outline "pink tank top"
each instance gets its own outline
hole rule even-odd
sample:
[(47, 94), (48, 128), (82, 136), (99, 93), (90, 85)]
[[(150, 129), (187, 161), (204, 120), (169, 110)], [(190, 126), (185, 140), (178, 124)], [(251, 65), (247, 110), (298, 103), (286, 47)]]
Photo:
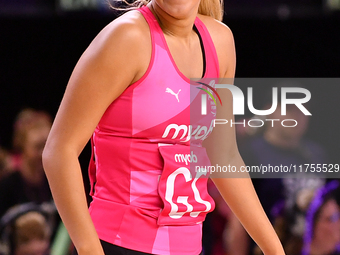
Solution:
[[(196, 255), (201, 252), (202, 224), (206, 214), (214, 209), (214, 202), (207, 192), (207, 179), (204, 173), (191, 171), (196, 167), (210, 163), (201, 142), (212, 132), (212, 121), (216, 112), (213, 106), (204, 117), (199, 111), (199, 117), (193, 125), (193, 105), (200, 109), (202, 90), (194, 87), (205, 87), (199, 84), (190, 85), (190, 80), (179, 71), (171, 55), (163, 33), (156, 19), (147, 6), (139, 9), (149, 25), (152, 44), (152, 57), (147, 71), (141, 79), (127, 88), (108, 108), (102, 117), (92, 136), (93, 159), (90, 164), (89, 171), (91, 186), (91, 194), (93, 198), (89, 210), (100, 239), (127, 248), (153, 254), (172, 255)], [(211, 38), (204, 24), (196, 17), (195, 25), (202, 39), (206, 64), (204, 78), (219, 78), (219, 69), (217, 55)]]

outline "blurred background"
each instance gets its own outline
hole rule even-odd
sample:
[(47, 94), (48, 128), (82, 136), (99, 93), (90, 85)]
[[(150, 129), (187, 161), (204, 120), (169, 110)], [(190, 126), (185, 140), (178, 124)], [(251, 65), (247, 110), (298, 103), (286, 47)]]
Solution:
[[(24, 151), (16, 151), (13, 141), (22, 124), (22, 109), (36, 109), (38, 115), (34, 115), (33, 119), (48, 119), (47, 114), (52, 120), (56, 113), (72, 70), (81, 55), (93, 39), (103, 27), (116, 18), (118, 14), (109, 8), (106, 0), (0, 0), (0, 148), (0, 158), (10, 152), (18, 155)], [(336, 78), (340, 76), (340, 0), (226, 0), (225, 5), (225, 13), (223, 22), (232, 29), (235, 40), (237, 56), (236, 77), (316, 78)], [(340, 147), (340, 123), (338, 111), (340, 110), (340, 87), (334, 85), (330, 86), (325, 82), (324, 86), (320, 85), (311, 87), (313, 103), (313, 117), (301, 135), (306, 139), (312, 141), (322, 149), (322, 153), (313, 145), (309, 146), (321, 162), (339, 163)], [(227, 208), (221, 204), (215, 222), (208, 220), (209, 227), (205, 231), (205, 254), (238, 254), (253, 254), (257, 251), (235, 222)], [(255, 164), (263, 161), (243, 147), (251, 148), (252, 136), (265, 137), (265, 131), (258, 132), (240, 129), (238, 133), (241, 151), (246, 161)], [(91, 150), (87, 145), (80, 159), (85, 173)], [(20, 167), (20, 158), (11, 157), (8, 168)], [(228, 243), (232, 243), (233, 238), (238, 238), (236, 244), (245, 250), (233, 251), (233, 247), (228, 247)], [(326, 183), (304, 184), (316, 191)], [(235, 231), (227, 234), (225, 225)], [(58, 219), (54, 220), (51, 228), (56, 228)], [(224, 236), (218, 240), (216, 233), (220, 233)], [(56, 230), (48, 238), (57, 236)], [(262, 101), (261, 95), (257, 94), (257, 100)], [(292, 252), (287, 255), (302, 254)], [(39, 208), (32, 211), (45, 211)], [(260, 139), (253, 144), (261, 143)], [(267, 210), (272, 209), (275, 203)]]

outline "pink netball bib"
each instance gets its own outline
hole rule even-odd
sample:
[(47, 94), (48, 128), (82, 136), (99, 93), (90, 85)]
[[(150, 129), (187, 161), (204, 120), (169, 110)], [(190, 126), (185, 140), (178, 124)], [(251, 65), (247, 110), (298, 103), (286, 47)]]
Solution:
[(159, 150), (164, 162), (164, 167), (159, 181), (158, 192), (164, 204), (163, 208), (158, 219), (158, 225), (190, 225), (199, 223), (204, 221), (206, 214), (214, 209), (215, 203), (208, 193), (207, 188), (208, 174), (207, 168), (210, 164), (205, 148), (196, 146), (177, 145), (170, 145), (160, 146)]

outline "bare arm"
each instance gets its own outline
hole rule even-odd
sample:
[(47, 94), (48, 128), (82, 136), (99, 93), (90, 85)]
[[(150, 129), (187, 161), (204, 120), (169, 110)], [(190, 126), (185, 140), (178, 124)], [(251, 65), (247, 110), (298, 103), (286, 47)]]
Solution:
[(225, 238), (224, 237), (227, 253), (230, 255), (245, 255), (249, 254), (250, 247), (249, 236), (242, 225), (239, 221), (237, 217), (232, 213), (231, 213), (228, 219), (224, 232)]
[[(86, 199), (78, 157), (91, 136), (102, 115), (110, 104), (144, 71), (140, 63), (145, 63), (145, 55), (141, 55), (140, 50), (136, 42), (143, 42), (144, 37), (134, 23), (139, 16), (135, 13), (128, 21), (122, 17), (116, 20), (103, 29), (93, 41), (78, 62), (71, 76), (47, 141), (43, 154), (43, 164), (57, 208), (62, 219), (79, 254), (84, 255), (88, 254), (95, 255), (104, 254), (101, 247), (98, 237), (88, 211)], [(143, 51), (149, 53), (148, 48)]]
[[(284, 254), (282, 246), (260, 203), (250, 178), (247, 174), (229, 175), (225, 173), (221, 175), (212, 173), (211, 177), (222, 196), (249, 234), (259, 246), (266, 255), (280, 255)], [(234, 166), (238, 169), (245, 165), (238, 151), (235, 132), (235, 125), (217, 124), (214, 128), (212, 133), (204, 142), (209, 157), (211, 161), (212, 165), (228, 166), (229, 165)], [(222, 72), (220, 77), (229, 78), (228, 83), (232, 85), (235, 72), (236, 59), (233, 36), (229, 28), (225, 27), (218, 33), (222, 35), (220, 41), (224, 41), (224, 49), (220, 51), (219, 58)], [(232, 93), (227, 89), (216, 89), (221, 98), (223, 106), (217, 103), (217, 112), (216, 119), (221, 119), (234, 120), (232, 109)], [(217, 42), (217, 50), (219, 46)]]

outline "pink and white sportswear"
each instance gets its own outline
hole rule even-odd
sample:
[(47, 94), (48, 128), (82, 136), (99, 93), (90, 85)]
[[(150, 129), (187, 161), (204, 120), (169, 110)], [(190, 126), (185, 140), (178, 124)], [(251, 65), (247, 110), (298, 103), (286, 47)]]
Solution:
[[(214, 209), (214, 202), (207, 192), (207, 178), (198, 178), (206, 174), (192, 171), (195, 166), (211, 164), (201, 143), (212, 132), (212, 121), (217, 110), (212, 106), (206, 115), (200, 115), (201, 96), (205, 91), (194, 88), (200, 84), (190, 85), (190, 80), (179, 71), (171, 55), (163, 33), (156, 19), (148, 7), (145, 6), (139, 9), (149, 25), (152, 44), (152, 57), (147, 71), (141, 79), (127, 88), (106, 110), (94, 132), (92, 139), (94, 161), (90, 162), (89, 172), (91, 184), (91, 194), (93, 198), (89, 210), (100, 239), (119, 246), (148, 253), (167, 255), (196, 255), (201, 252), (202, 224), (206, 214)], [(206, 27), (200, 19), (196, 17), (195, 24), (203, 43), (206, 67), (204, 77), (216, 79), (219, 75), (218, 59), (212, 40)], [(193, 109), (197, 109), (200, 118), (194, 118)]]

